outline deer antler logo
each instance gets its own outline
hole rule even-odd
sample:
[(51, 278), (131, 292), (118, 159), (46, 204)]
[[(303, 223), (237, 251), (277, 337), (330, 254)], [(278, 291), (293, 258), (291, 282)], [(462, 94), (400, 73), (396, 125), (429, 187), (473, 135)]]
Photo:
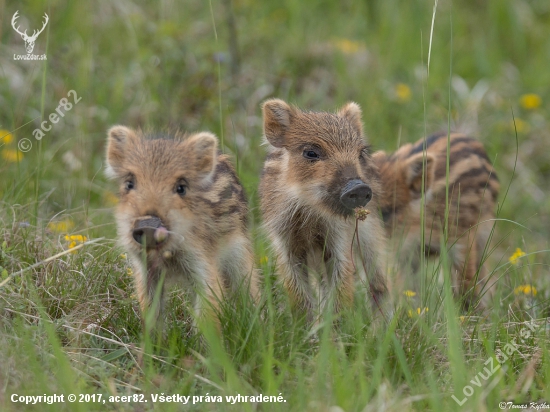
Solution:
[(35, 45), (35, 42), (38, 36), (44, 29), (49, 21), (49, 17), (45, 12), (44, 16), (44, 20), (42, 28), (38, 31), (34, 29), (32, 36), (27, 36), (27, 29), (25, 32), (21, 32), (17, 26), (16, 28), (16, 21), (18, 17), (18, 12), (17, 10), (13, 16), (11, 23), (14, 30), (19, 34), (20, 34), (25, 43), (25, 47), (28, 54), (32, 53)]

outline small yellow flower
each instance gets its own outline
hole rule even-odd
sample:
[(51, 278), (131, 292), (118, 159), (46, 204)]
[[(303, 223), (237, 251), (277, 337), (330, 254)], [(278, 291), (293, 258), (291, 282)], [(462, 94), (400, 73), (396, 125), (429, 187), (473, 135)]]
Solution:
[[(87, 237), (86, 237), (82, 235), (65, 235), (64, 237), (66, 241), (70, 242), (68, 248), (71, 249), (75, 247), (80, 243), (83, 243), (87, 241)], [(72, 251), (71, 253), (76, 253), (76, 251)]]
[(524, 256), (526, 255), (520, 248), (516, 248), (516, 249), (512, 256), (510, 256), (509, 260), (511, 264), (516, 265), (519, 263), (519, 259)]
[(528, 284), (524, 285), (520, 285), (514, 289), (514, 293), (517, 295), (522, 293), (526, 295), (536, 296), (537, 292), (536, 288), (535, 287)]
[(119, 257), (123, 259), (127, 259), (127, 255), (123, 253), (122, 255), (121, 253)]
[[(422, 308), (418, 307), (416, 310), (416, 315), (414, 316), (420, 316), (428, 312), (430, 308), (426, 307)], [(408, 315), (411, 319), (412, 318), (415, 312), (412, 310), (408, 310)]]
[(407, 297), (412, 297), (416, 296), (416, 292), (415, 292), (411, 290), (406, 290), (402, 293)]
[(262, 256), (260, 259), (260, 263), (261, 265), (269, 263), (268, 262), (268, 256)]
[(512, 132), (518, 131), (516, 132), (518, 133), (528, 133), (530, 130), (530, 125), (525, 121), (521, 119), (516, 117), (516, 118), (511, 121), (510, 120), (509, 127)]
[(460, 322), (463, 323), (464, 323), (467, 318), (468, 317), (461, 315), (463, 316), (459, 316)]
[(70, 231), (74, 226), (74, 223), (69, 219), (64, 219), (66, 220), (58, 221), (53, 221), (48, 223), (47, 228), (51, 231), (55, 233), (66, 233)]
[(334, 46), (343, 53), (346, 54), (353, 54), (358, 52), (363, 46), (361, 43), (347, 39), (343, 38), (345, 39), (338, 39), (333, 41)]
[(6, 145), (11, 143), (13, 140), (13, 135), (7, 130), (0, 130), (0, 145), (6, 144)]
[(404, 103), (409, 102), (412, 96), (412, 92), (409, 86), (403, 83), (397, 83), (395, 87), (394, 91), (398, 101), (401, 103)]
[(528, 93), (530, 94), (525, 94), (520, 97), (520, 103), (523, 108), (527, 110), (534, 110), (540, 107), (542, 103), (542, 99), (539, 95), (532, 93)]
[(82, 235), (65, 235), (65, 240), (68, 241), (84, 243), (86, 240), (87, 242), (87, 237)]
[(370, 213), (371, 213), (370, 210), (366, 209), (363, 207), (356, 207), (354, 210), (355, 218), (360, 221), (365, 221)]
[(127, 268), (127, 272), (126, 270), (128, 276), (133, 276), (133, 272), (132, 268)]
[(2, 152), (2, 158), (8, 162), (12, 163), (16, 163), (20, 162), (23, 158), (23, 153), (17, 150), (11, 149), (4, 149)]

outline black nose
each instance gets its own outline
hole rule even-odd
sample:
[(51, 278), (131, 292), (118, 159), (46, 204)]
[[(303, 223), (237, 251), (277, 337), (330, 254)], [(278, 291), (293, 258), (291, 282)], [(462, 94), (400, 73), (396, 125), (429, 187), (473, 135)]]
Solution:
[(136, 220), (134, 226), (133, 233), (133, 237), (136, 242), (149, 248), (155, 247), (163, 243), (166, 238), (167, 231), (163, 226), (160, 218), (153, 216), (146, 216)]
[(342, 191), (340, 199), (341, 203), (348, 209), (353, 209), (357, 207), (361, 207), (366, 205), (370, 201), (372, 197), (372, 191), (370, 187), (357, 178), (348, 182)]

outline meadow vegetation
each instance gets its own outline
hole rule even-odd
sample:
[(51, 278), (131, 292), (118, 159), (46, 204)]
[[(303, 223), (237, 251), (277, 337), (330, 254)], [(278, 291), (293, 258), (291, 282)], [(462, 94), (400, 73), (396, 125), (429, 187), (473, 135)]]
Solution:
[[(550, 2), (543, 0), (438, 1), (434, 19), (434, 2), (393, 0), (292, 1), (260, 2), (249, 0), (132, 2), (128, 0), (86, 2), (37, 1), (0, 3), (0, 361), (0, 409), (4, 411), (152, 410), (311, 411), (497, 410), (499, 402), (550, 401), (549, 310), (550, 284), (550, 157), (547, 150), (550, 139)], [(330, 313), (314, 330), (292, 319), (287, 298), (275, 276), (273, 259), (260, 225), (257, 189), (263, 159), (261, 101), (275, 96), (308, 109), (334, 111), (350, 100), (361, 104), (366, 133), (373, 150), (391, 150), (433, 132), (450, 129), (469, 133), (484, 142), (502, 185), (492, 245), (487, 249), (486, 264), (499, 284), (493, 307), (485, 316), (461, 312), (452, 297), (441, 258), (423, 265), (395, 305), (394, 317), (374, 321), (360, 290), (353, 309), (342, 314), (336, 328)], [(144, 334), (128, 261), (116, 244), (113, 208), (117, 201), (115, 185), (104, 178), (106, 129), (115, 124), (160, 131), (178, 128), (190, 131), (209, 130), (219, 135), (223, 152), (231, 154), (249, 199), (256, 255), (264, 283), (262, 303), (257, 307), (239, 296), (222, 306), (222, 340), (207, 323), (195, 334), (185, 292), (171, 293), (166, 335), (158, 338)], [(27, 406), (11, 402), (11, 395), (55, 394), (151, 395), (222, 396), (225, 402), (175, 403), (82, 403)], [(38, 26), (45, 11), (51, 20), (37, 41), (34, 53), (47, 53), (47, 61), (15, 61), (12, 55), (25, 53), (23, 40), (9, 25), (17, 9), (21, 25)], [(72, 89), (82, 98), (39, 141), (32, 134)], [(225, 395), (282, 395), (283, 403), (227, 403)], [(471, 383), (496, 355), (500, 369), (478, 385)], [(97, 241), (51, 260), (46, 259), (92, 240)], [(17, 148), (23, 138), (33, 145), (26, 153)]]

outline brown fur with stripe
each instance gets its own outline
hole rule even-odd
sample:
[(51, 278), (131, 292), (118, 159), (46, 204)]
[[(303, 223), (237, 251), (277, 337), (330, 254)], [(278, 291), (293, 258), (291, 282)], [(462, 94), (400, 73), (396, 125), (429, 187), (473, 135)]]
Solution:
[[(447, 146), (447, 133), (439, 133), (412, 144), (406, 144), (390, 156), (382, 152), (375, 152), (373, 157), (379, 168), (384, 192), (381, 201), (382, 214), (388, 234), (396, 244), (402, 265), (407, 259), (412, 259), (413, 271), (417, 268), (421, 243), (421, 195), (423, 174), (425, 181), (425, 250), (428, 255), (439, 254), (445, 218), (445, 201)], [(468, 291), (474, 291), (466, 296), (465, 303), (466, 307), (482, 295), (481, 306), (485, 306), (492, 294), (494, 280), (487, 283), (487, 274), (482, 261), (493, 225), (494, 212), (500, 185), (492, 165), (483, 146), (479, 141), (459, 133), (450, 133), (450, 151), (448, 237), (454, 290), (456, 294), (462, 296)]]
[[(115, 126), (108, 131), (107, 158), (107, 174), (120, 183), (120, 201), (116, 209), (119, 242), (126, 251), (134, 270), (134, 277), (139, 301), (143, 312), (149, 308), (163, 274), (165, 283), (161, 287), (161, 303), (156, 315), (161, 311), (164, 301), (164, 288), (174, 285), (191, 290), (207, 298), (212, 308), (217, 309), (228, 289), (235, 289), (242, 284), (249, 286), (254, 297), (258, 292), (257, 275), (254, 268), (253, 250), (247, 229), (248, 209), (243, 189), (227, 156), (218, 154), (216, 136), (205, 132), (189, 135), (177, 134), (163, 138), (145, 135), (122, 126)], [(158, 217), (168, 232), (168, 238), (156, 248), (147, 249), (146, 264), (143, 263), (142, 245), (132, 238), (137, 222), (149, 216)], [(201, 299), (195, 299), (195, 307), (198, 313), (205, 306)], [(179, 195), (178, 190), (186, 192)]]
[[(372, 199), (367, 207), (376, 211), (380, 189), (377, 170), (373, 163), (363, 134), (360, 107), (354, 103), (349, 103), (335, 114), (323, 112), (306, 112), (290, 106), (282, 100), (274, 99), (263, 104), (265, 138), (270, 147), (262, 174), (259, 191), (264, 224), (277, 258), (277, 272), (290, 296), (295, 312), (307, 314), (308, 319), (312, 320), (315, 303), (315, 295), (310, 276), (314, 273), (318, 276), (321, 289), (321, 307), (325, 304), (330, 294), (335, 298), (335, 310), (351, 306), (354, 296), (356, 267), (363, 273), (361, 259), (365, 265), (367, 273), (361, 278), (368, 283), (370, 290), (368, 294), (379, 300), (386, 292), (384, 269), (385, 235), (383, 225), (377, 213), (370, 214), (366, 220), (358, 223), (361, 251), (355, 240), (352, 257), (352, 245), (356, 222), (353, 211), (345, 208), (340, 201), (341, 191), (351, 179), (360, 180), (372, 189)], [(312, 151), (319, 157), (313, 160), (306, 158)]]

